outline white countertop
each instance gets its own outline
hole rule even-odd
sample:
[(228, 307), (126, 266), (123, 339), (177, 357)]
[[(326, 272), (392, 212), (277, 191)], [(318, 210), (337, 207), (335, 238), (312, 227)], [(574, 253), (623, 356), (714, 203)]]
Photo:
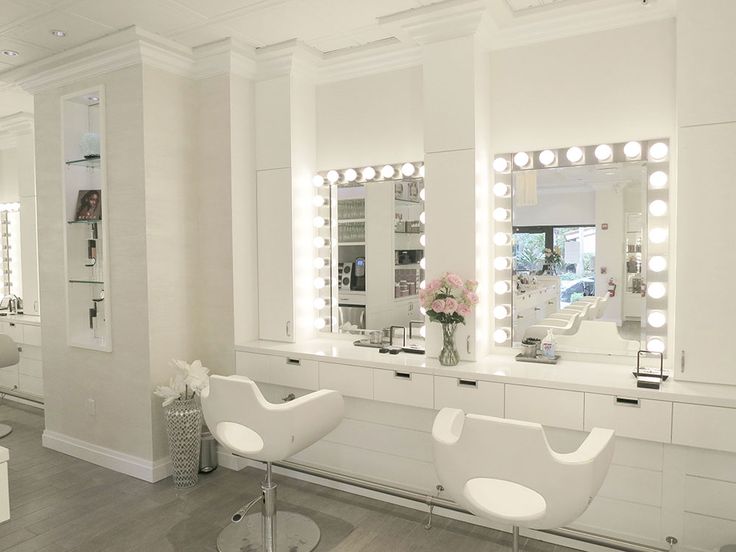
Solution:
[(0, 316), (0, 322), (4, 321), (10, 323), (23, 324), (27, 325), (40, 326), (41, 321), (40, 316), (36, 315), (18, 314), (12, 314), (8, 315)]
[(353, 346), (356, 336), (335, 336), (329, 339), (316, 339), (298, 343), (285, 343), (259, 340), (236, 346), (236, 350), (263, 354), (290, 355), (303, 359), (310, 359), (322, 362), (343, 363), (387, 370), (404, 370), (426, 374), (495, 382), (618, 395), (668, 401), (736, 408), (736, 386), (732, 386), (674, 381), (672, 377), (657, 390), (637, 388), (632, 372), (635, 368), (635, 359), (631, 358), (631, 364), (612, 364), (580, 360), (560, 360), (557, 365), (551, 365), (517, 362), (512, 355), (490, 355), (476, 362), (461, 362), (458, 366), (448, 367), (440, 365), (437, 359), (403, 352), (397, 355), (381, 354), (377, 349)]

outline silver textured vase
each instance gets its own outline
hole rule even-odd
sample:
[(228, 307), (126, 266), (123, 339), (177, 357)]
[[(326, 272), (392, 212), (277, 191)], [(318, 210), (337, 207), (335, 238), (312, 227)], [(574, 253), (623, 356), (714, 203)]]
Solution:
[(198, 479), (202, 416), (200, 407), (195, 399), (175, 400), (165, 409), (166, 417), (166, 423), (173, 474), (174, 485), (178, 488), (187, 488), (196, 485)]
[(442, 324), (443, 343), (443, 347), (439, 355), (439, 363), (445, 366), (456, 366), (459, 362), (459, 354), (455, 344), (455, 332), (457, 327), (457, 323)]

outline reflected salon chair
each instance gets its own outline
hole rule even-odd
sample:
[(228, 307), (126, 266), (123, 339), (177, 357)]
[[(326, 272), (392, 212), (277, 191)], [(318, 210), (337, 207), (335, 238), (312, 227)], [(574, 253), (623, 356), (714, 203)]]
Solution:
[(519, 527), (538, 529), (549, 529), (562, 527), (576, 520), (586, 509), (600, 488), (608, 470), (614, 449), (614, 431), (607, 429), (594, 428), (576, 451), (565, 454), (557, 453), (549, 447), (543, 427), (539, 424), (465, 413), (458, 409), (444, 408), (436, 416), (432, 431), (435, 467), (440, 481), (452, 499), (475, 515), (488, 520), (512, 525), (513, 551), (519, 552)]
[[(20, 360), (18, 345), (12, 338), (4, 334), (0, 334), (0, 368), (10, 367), (18, 364)], [(12, 432), (12, 427), (9, 425), (4, 423), (0, 423), (0, 438), (4, 437)]]
[[(308, 552), (316, 547), (320, 538), (320, 530), (314, 521), (301, 514), (276, 510), (276, 485), (272, 480), (272, 463), (286, 459), (311, 445), (332, 431), (342, 420), (344, 408), (343, 397), (337, 391), (320, 390), (282, 404), (269, 403), (252, 380), (242, 376), (214, 376), (210, 377), (209, 386), (201, 395), (203, 415), (216, 440), (236, 455), (266, 463), (266, 472), (260, 494), (232, 516), (232, 521), (218, 536), (217, 547), (220, 552), (260, 551), (267, 552)], [(246, 515), (247, 511), (260, 501), (262, 505), (262, 512)]]

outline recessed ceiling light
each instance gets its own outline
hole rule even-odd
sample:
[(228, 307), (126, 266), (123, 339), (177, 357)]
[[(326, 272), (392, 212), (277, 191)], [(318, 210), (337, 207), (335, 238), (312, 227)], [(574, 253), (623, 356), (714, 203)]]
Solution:
[(61, 38), (66, 36), (66, 32), (62, 30), (54, 29), (55, 30), (51, 30), (50, 32), (53, 36)]
[(85, 99), (91, 102), (99, 102), (99, 97), (95, 96), (87, 96)]
[(2, 50), (2, 52), (1, 53), (6, 56), (13, 57), (19, 56), (20, 55), (18, 51), (12, 50)]

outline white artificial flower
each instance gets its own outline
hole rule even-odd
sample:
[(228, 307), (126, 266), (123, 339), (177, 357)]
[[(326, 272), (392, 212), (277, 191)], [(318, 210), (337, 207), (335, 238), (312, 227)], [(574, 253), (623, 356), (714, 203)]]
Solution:
[(170, 386), (157, 386), (154, 391), (155, 395), (165, 399), (162, 406), (166, 407), (174, 401), (180, 398), (180, 393), (176, 391)]
[(165, 407), (171, 404), (175, 400), (192, 398), (194, 394), (199, 394), (209, 386), (209, 369), (203, 366), (200, 360), (195, 360), (191, 365), (185, 361), (181, 360), (172, 359), (171, 364), (176, 370), (176, 374), (169, 381), (169, 386), (157, 386), (154, 390), (154, 394), (164, 399), (163, 406)]
[(208, 387), (209, 381), (208, 375), (209, 373), (209, 369), (203, 366), (200, 360), (195, 360), (188, 368), (188, 374), (184, 381), (195, 394), (200, 394), (202, 390)]

